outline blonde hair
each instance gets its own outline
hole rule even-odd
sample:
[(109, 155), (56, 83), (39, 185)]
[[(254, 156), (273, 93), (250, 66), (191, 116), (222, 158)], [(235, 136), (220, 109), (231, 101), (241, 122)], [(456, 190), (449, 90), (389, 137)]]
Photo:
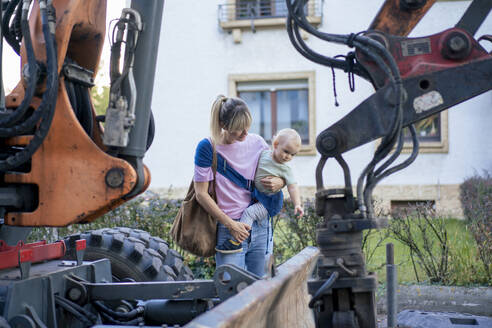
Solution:
[(247, 129), (251, 126), (252, 118), (249, 110), (246, 104), (242, 99), (222, 96), (224, 95), (219, 95), (214, 102), (211, 109), (211, 116), (210, 127), (212, 140), (216, 143), (220, 143), (223, 129), (229, 131), (239, 131)]
[(273, 144), (277, 142), (279, 143), (282, 141), (291, 141), (296, 142), (299, 146), (303, 143), (300, 136), (296, 130), (290, 128), (286, 128), (277, 132), (273, 139), (272, 145)]

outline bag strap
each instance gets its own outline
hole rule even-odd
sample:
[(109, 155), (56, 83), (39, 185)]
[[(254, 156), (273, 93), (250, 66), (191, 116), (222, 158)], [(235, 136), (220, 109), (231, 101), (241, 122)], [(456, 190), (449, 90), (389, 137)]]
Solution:
[(212, 194), (211, 195), (214, 200), (216, 200), (216, 178), (218, 154), (220, 156), (217, 152), (216, 150), (215, 143), (211, 140), (208, 141), (211, 143), (213, 155), (212, 156), (212, 166), (211, 166), (213, 174), (212, 190)]

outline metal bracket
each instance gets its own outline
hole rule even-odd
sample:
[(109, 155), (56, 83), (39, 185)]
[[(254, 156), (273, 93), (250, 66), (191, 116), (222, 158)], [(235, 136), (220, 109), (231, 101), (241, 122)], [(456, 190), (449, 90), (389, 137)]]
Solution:
[(80, 239), (75, 241), (76, 251), (76, 257), (77, 265), (80, 266), (83, 262), (86, 246), (86, 240), (84, 239)]
[(333, 311), (333, 316), (332, 321), (333, 327), (341, 327), (354, 328), (358, 328), (360, 327), (356, 316), (354, 311), (335, 311), (334, 313)]
[(94, 81), (94, 77), (93, 79), (94, 72), (84, 68), (74, 63), (64, 63), (62, 71), (66, 79), (71, 81), (82, 85), (89, 88), (95, 86)]
[(30, 268), (31, 268), (31, 264), (33, 257), (33, 250), (31, 249), (20, 249), (18, 255), (18, 259), (21, 276), (21, 280), (23, 280), (29, 278)]
[(9, 322), (8, 326), (1, 325), (1, 327), (8, 327), (43, 328), (47, 328), (47, 326), (40, 318), (35, 309), (31, 306), (27, 304), (23, 304), (27, 314), (20, 314), (13, 317)]
[(360, 231), (368, 229), (378, 229), (386, 227), (388, 224), (388, 218), (355, 219), (348, 219), (348, 220), (344, 218), (344, 220), (331, 220), (326, 223), (326, 228), (334, 233), (341, 232), (351, 232)]
[[(111, 52), (110, 73), (111, 79), (110, 98), (105, 119), (105, 129), (103, 137), (103, 142), (106, 146), (119, 147), (126, 147), (129, 142), (129, 135), (132, 128), (135, 124), (135, 114), (137, 91), (133, 71), (134, 56), (139, 33), (143, 28), (142, 20), (138, 11), (126, 7), (122, 12), (120, 19), (114, 28), (116, 30), (113, 32), (116, 36), (111, 47)], [(122, 72), (119, 71), (120, 67), (121, 45), (125, 43), (125, 55)], [(123, 96), (124, 83), (126, 83), (128, 94)]]
[(24, 305), (27, 313), (33, 320), (37, 326), (35, 327), (40, 328), (47, 328), (47, 327), (40, 318), (36, 311), (32, 306), (26, 304)]
[(84, 284), (86, 281), (74, 275), (69, 276), (64, 276), (66, 283), (66, 293), (65, 297), (74, 302), (80, 305), (85, 303), (87, 299), (87, 289)]
[[(219, 298), (221, 302), (236, 294), (248, 286), (260, 279), (260, 277), (241, 269), (234, 265), (227, 264), (217, 268), (213, 280), (171, 281), (134, 282), (124, 283), (92, 283), (81, 281), (80, 278), (74, 276), (65, 278), (71, 285), (66, 287), (68, 291), (71, 287), (80, 289), (79, 283), (86, 289), (81, 289), (81, 294), (87, 292), (87, 299), (91, 301), (97, 300), (106, 301), (111, 301), (125, 299), (135, 299), (144, 300), (159, 299), (178, 300), (201, 299), (215, 299)], [(71, 295), (67, 296), (72, 299)]]
[(218, 267), (215, 272), (214, 277), (214, 281), (217, 293), (222, 302), (231, 297), (235, 295), (245, 288), (261, 278), (258, 276), (231, 264), (226, 264)]

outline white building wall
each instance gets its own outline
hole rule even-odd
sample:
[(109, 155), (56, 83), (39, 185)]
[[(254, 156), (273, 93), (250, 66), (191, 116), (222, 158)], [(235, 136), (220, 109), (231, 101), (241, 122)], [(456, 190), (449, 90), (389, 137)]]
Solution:
[[(256, 33), (244, 29), (241, 43), (235, 44), (231, 35), (220, 28), (218, 21), (218, 5), (226, 1), (198, 1), (166, 0), (159, 51), (153, 102), (153, 107), (157, 129), (154, 143), (144, 160), (152, 172), (151, 188), (159, 189), (187, 187), (193, 174), (193, 158), (196, 145), (201, 139), (209, 134), (209, 115), (211, 103), (218, 94), (228, 94), (228, 74), (293, 72), (312, 70), (316, 72), (316, 135), (344, 116), (373, 93), (373, 87), (367, 82), (357, 78), (355, 94), (348, 90), (346, 73), (336, 71), (336, 84), (340, 106), (335, 108), (334, 102), (331, 69), (309, 62), (292, 47), (285, 29), (257, 29)], [(444, 154), (420, 154), (413, 165), (383, 181), (381, 185), (437, 185), (460, 184), (464, 178), (484, 169), (492, 169), (492, 91), (459, 105), (449, 111), (449, 152)], [(352, 0), (348, 1), (326, 0), (323, 6), (323, 21), (319, 29), (336, 33), (358, 32), (367, 29), (384, 0)], [(410, 36), (422, 36), (436, 33), (455, 25), (470, 2), (466, 1), (447, 1), (436, 3)], [(319, 156), (311, 156), (297, 156), (292, 164), (301, 186), (315, 186), (314, 172)], [(359, 173), (372, 157), (376, 145), (368, 144), (347, 153), (345, 157), (352, 170), (352, 179), (355, 183)], [(332, 45), (310, 36), (307, 42), (311, 47), (328, 55), (346, 54), (350, 48)], [(341, 170), (333, 161), (328, 163), (325, 170), (325, 181), (331, 185), (344, 183)], [(492, 18), (490, 14), (476, 35), (490, 34), (492, 30)], [(491, 46), (483, 42), (489, 52)]]

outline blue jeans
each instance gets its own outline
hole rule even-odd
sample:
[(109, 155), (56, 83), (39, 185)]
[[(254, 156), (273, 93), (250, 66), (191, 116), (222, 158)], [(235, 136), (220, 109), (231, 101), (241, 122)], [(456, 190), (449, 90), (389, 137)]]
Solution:
[[(224, 264), (233, 264), (239, 267), (255, 274), (261, 277), (265, 274), (265, 256), (267, 252), (267, 243), (271, 243), (268, 236), (271, 229), (269, 226), (269, 220), (265, 218), (260, 220), (254, 221), (251, 229), (250, 236), (242, 244), (243, 251), (239, 253), (225, 254), (217, 252), (215, 256), (217, 267)], [(233, 239), (228, 229), (220, 223), (218, 223), (217, 240), (217, 245), (221, 245), (226, 239)]]

